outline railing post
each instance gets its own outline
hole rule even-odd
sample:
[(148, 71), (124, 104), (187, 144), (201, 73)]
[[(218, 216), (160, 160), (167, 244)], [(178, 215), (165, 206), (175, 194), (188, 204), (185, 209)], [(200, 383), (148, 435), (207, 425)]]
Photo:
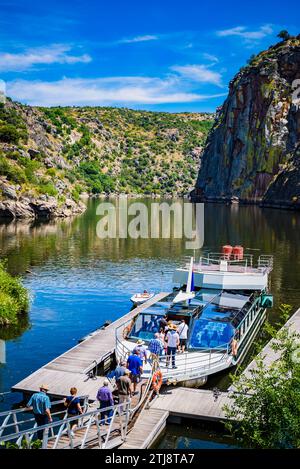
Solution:
[(20, 431), (19, 428), (17, 417), (16, 413), (13, 413), (13, 421), (15, 425), (15, 432), (18, 433)]
[(48, 445), (48, 440), (49, 428), (45, 428), (43, 431), (42, 450), (43, 449), (47, 449)]

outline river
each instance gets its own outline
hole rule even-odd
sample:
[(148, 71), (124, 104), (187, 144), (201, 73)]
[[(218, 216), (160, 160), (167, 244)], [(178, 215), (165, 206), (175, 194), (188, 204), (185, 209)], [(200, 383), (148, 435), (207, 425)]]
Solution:
[[(44, 364), (75, 345), (80, 338), (102, 325), (105, 320), (115, 320), (131, 308), (130, 295), (145, 288), (158, 292), (172, 288), (171, 273), (185, 255), (193, 254), (186, 250), (186, 240), (173, 238), (139, 239), (100, 239), (95, 230), (100, 217), (95, 213), (99, 200), (89, 200), (86, 212), (72, 219), (47, 222), (0, 223), (0, 256), (7, 259), (10, 272), (21, 275), (24, 283), (29, 289), (32, 298), (29, 321), (16, 330), (0, 331), (0, 360), (5, 363), (0, 364), (0, 392), (8, 391), (10, 387)], [(271, 321), (278, 319), (278, 306), (282, 303), (289, 303), (295, 308), (300, 306), (300, 256), (299, 247), (300, 213), (252, 206), (206, 204), (204, 208), (204, 240), (203, 251), (209, 250), (218, 251), (223, 244), (242, 244), (246, 249), (246, 253), (274, 254), (274, 269), (271, 277), (276, 306), (269, 312)], [(5, 398), (0, 405), (1, 411), (20, 399), (19, 394)], [(227, 379), (227, 374), (215, 378), (212, 382), (218, 385)], [(150, 208), (151, 199), (137, 199)], [(130, 198), (129, 205), (136, 201)], [(175, 202), (168, 199), (167, 203)]]

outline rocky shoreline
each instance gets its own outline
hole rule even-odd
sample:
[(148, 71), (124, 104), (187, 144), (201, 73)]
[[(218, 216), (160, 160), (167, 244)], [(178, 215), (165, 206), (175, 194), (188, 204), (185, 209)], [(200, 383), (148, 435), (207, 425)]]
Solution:
[(14, 189), (7, 187), (7, 191), (4, 190), (2, 185), (2, 194), (5, 193), (6, 197), (4, 200), (0, 200), (0, 219), (12, 220), (21, 219), (49, 219), (61, 217), (67, 217), (81, 213), (86, 209), (86, 205), (82, 201), (76, 202), (71, 199), (66, 199), (62, 202), (59, 202), (54, 196), (42, 195), (38, 197), (33, 197), (17, 196)]
[(294, 201), (278, 200), (266, 200), (261, 198), (259, 199), (246, 199), (235, 197), (219, 197), (209, 196), (205, 197), (195, 194), (193, 190), (190, 195), (190, 199), (192, 203), (216, 203), (230, 205), (255, 205), (264, 208), (272, 208), (290, 210), (300, 210), (300, 198)]

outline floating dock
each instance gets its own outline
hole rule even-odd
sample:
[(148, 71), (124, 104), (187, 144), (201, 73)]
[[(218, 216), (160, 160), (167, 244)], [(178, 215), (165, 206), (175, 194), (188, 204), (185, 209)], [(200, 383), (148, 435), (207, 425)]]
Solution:
[(62, 398), (69, 394), (69, 389), (74, 386), (78, 389), (78, 394), (89, 396), (90, 400), (95, 400), (97, 392), (103, 382), (104, 376), (100, 376), (90, 377), (89, 373), (98, 366), (110, 359), (114, 356), (115, 346), (115, 330), (126, 321), (132, 319), (143, 310), (167, 297), (170, 293), (163, 292), (156, 295), (142, 305), (135, 308), (127, 314), (94, 334), (39, 369), (12, 387), (12, 391), (25, 393), (25, 395), (38, 391), (41, 384), (44, 383), (49, 386), (49, 395), (58, 398)]

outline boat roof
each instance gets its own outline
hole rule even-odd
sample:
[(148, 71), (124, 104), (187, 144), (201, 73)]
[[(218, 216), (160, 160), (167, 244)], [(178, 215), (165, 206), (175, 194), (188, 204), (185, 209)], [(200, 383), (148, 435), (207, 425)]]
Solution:
[(161, 301), (143, 310), (140, 314), (145, 315), (158, 316), (160, 317), (166, 314), (176, 320), (176, 316), (180, 317), (184, 316), (197, 317), (203, 319), (226, 322), (229, 322), (236, 327), (246, 314), (248, 309), (246, 306), (254, 292), (240, 291), (227, 291), (208, 289), (201, 289), (196, 293), (195, 297), (186, 304), (185, 302), (173, 304), (173, 300), (178, 291), (173, 292)]

